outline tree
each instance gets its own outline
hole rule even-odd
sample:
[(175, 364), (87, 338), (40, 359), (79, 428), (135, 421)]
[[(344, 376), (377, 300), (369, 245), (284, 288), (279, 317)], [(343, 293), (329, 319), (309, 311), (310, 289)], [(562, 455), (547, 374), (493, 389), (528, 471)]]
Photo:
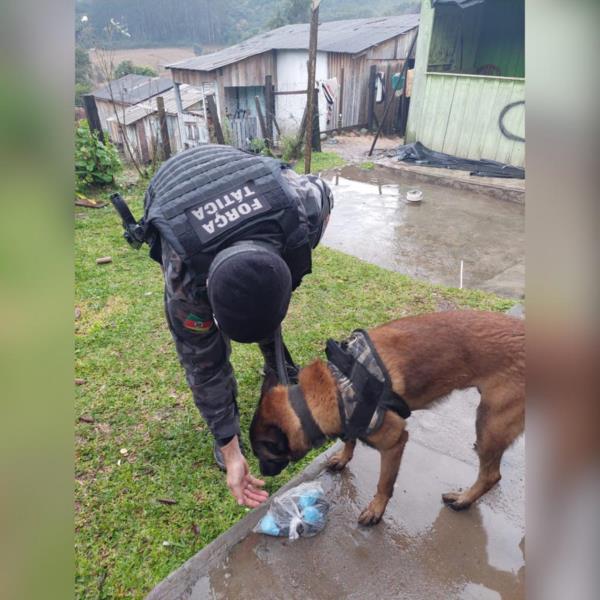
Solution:
[(76, 47), (75, 50), (75, 83), (88, 84), (90, 83), (91, 67), (91, 63), (88, 52), (84, 48)]
[(146, 66), (135, 66), (131, 60), (123, 60), (115, 69), (114, 74), (114, 78), (117, 79), (129, 74), (143, 75), (153, 77), (157, 76), (157, 72), (151, 68)]
[(91, 63), (88, 52), (84, 49), (80, 47), (75, 47), (75, 106), (83, 106), (83, 100), (82, 96), (90, 92), (92, 88), (90, 77), (91, 73)]
[(280, 27), (289, 24), (306, 23), (310, 22), (311, 4), (310, 0), (285, 0), (279, 7), (275, 15), (267, 24), (267, 28), (272, 29)]

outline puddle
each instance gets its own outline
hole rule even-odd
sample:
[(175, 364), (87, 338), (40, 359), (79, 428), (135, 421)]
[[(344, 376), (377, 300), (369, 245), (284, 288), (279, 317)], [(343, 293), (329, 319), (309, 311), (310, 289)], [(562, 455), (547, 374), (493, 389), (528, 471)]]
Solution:
[[(524, 291), (524, 206), (512, 202), (499, 200), (484, 194), (437, 185), (411, 182), (410, 176), (400, 173), (381, 175), (354, 167), (345, 167), (338, 173), (324, 173), (324, 177), (331, 185), (335, 199), (335, 207), (323, 241), (326, 245), (383, 267), (434, 283), (458, 287), (460, 279), (460, 265), (463, 260), (463, 286), (491, 291), (511, 297), (521, 297)], [(408, 203), (405, 193), (417, 187), (423, 194), (422, 203)]]

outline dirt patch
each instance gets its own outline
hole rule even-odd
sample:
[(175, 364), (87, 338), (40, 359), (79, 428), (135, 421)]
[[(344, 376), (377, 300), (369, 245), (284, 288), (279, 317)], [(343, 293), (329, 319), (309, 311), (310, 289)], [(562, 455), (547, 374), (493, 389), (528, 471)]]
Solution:
[(403, 144), (403, 138), (398, 136), (385, 137), (381, 135), (378, 140), (372, 157), (367, 156), (375, 135), (370, 133), (362, 134), (353, 131), (337, 136), (330, 137), (322, 143), (322, 147), (323, 151), (332, 151), (337, 153), (347, 161), (356, 162), (364, 162), (371, 161), (379, 157), (389, 150)]

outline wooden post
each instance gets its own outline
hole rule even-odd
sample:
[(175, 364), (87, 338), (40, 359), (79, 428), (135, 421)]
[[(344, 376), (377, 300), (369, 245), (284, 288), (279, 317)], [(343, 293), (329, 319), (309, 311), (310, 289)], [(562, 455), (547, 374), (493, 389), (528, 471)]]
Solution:
[[(136, 124), (136, 130), (139, 143), (141, 156), (141, 160), (143, 164), (149, 164), (150, 158), (146, 135), (144, 124), (144, 120), (139, 120)], [(156, 153), (156, 147), (152, 150)]]
[(104, 136), (94, 95), (86, 94), (83, 97), (86, 116), (90, 129), (97, 132), (99, 139), (104, 143)]
[(313, 110), (315, 82), (316, 61), (318, 28), (319, 0), (312, 0), (312, 12), (310, 28), (310, 34), (308, 68), (307, 101), (306, 138), (305, 136), (305, 174), (310, 173), (311, 167), (311, 156), (313, 125)]
[(267, 128), (261, 106), (259, 96), (255, 96), (255, 104), (260, 126), (262, 138), (265, 140), (267, 147), (270, 147), (270, 141), (267, 135)]
[(337, 122), (338, 129), (342, 129), (343, 117), (343, 111), (344, 89), (344, 69), (342, 66), (341, 70), (340, 81), (339, 97), (338, 112), (338, 124)]
[(207, 107), (215, 138), (218, 144), (225, 144), (225, 140), (219, 119), (217, 107), (215, 101), (214, 94), (210, 94), (205, 96), (206, 102), (206, 109)]
[(376, 65), (372, 65), (370, 68), (369, 80), (368, 85), (368, 96), (367, 119), (367, 127), (370, 131), (373, 129), (374, 121), (375, 88), (375, 85), (377, 73), (377, 69)]
[(307, 115), (308, 103), (305, 107), (301, 121), (299, 130), (297, 135), (297, 139), (298, 147), (301, 148), (305, 137), (306, 127)]
[(267, 134), (265, 137), (268, 141), (269, 146), (273, 146), (273, 126), (274, 104), (273, 88), (271, 75), (265, 75), (265, 103), (266, 117), (265, 121)]
[(312, 150), (317, 152), (321, 152), (320, 127), (319, 109), (318, 111), (319, 104), (318, 89), (315, 88), (313, 92), (313, 111), (312, 134)]
[(164, 105), (164, 99), (162, 96), (158, 96), (156, 100), (158, 112), (158, 116), (160, 125), (162, 146), (163, 152), (163, 156), (164, 160), (170, 159), (171, 153), (171, 149), (166, 115)]

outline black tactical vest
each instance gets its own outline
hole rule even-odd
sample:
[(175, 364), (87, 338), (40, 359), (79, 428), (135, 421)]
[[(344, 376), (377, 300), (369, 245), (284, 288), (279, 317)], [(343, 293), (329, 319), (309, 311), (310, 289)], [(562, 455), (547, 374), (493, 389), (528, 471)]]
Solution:
[(151, 257), (160, 262), (160, 238), (165, 239), (178, 254), (199, 273), (206, 273), (216, 253), (240, 239), (252, 240), (253, 232), (259, 233), (263, 230), (277, 232), (283, 241), (282, 257), (290, 268), (294, 285), (298, 285), (302, 276), (311, 271), (311, 251), (306, 223), (299, 218), (299, 198), (282, 174), (286, 166), (275, 159), (249, 154), (228, 146), (204, 145), (183, 152), (165, 163), (154, 176), (146, 193), (144, 221), (151, 244)]

